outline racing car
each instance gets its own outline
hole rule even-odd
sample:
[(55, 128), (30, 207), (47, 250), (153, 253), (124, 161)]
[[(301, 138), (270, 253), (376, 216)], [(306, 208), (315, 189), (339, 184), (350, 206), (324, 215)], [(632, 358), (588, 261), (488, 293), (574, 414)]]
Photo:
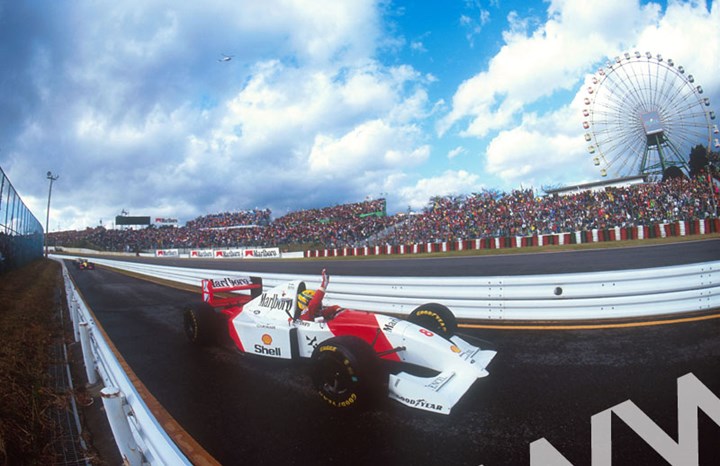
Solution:
[(74, 262), (75, 265), (78, 270), (93, 270), (95, 269), (95, 265), (87, 259), (83, 258), (76, 258)]
[(414, 309), (406, 320), (378, 313), (340, 308), (334, 314), (309, 321), (300, 319), (298, 295), (306, 289), (305, 281), (297, 280), (289, 281), (265, 291), (260, 277), (245, 276), (202, 280), (202, 302), (188, 304), (183, 311), (184, 332), (191, 344), (202, 345), (224, 342), (242, 352), (269, 358), (309, 360), (312, 384), (323, 401), (336, 408), (348, 408), (368, 403), (380, 396), (386, 396), (410, 407), (437, 413), (450, 414), (451, 410), (477, 379), (488, 375), (486, 368), (495, 355), (496, 351), (478, 348), (456, 334), (457, 321), (448, 307), (435, 303), (427, 303)]

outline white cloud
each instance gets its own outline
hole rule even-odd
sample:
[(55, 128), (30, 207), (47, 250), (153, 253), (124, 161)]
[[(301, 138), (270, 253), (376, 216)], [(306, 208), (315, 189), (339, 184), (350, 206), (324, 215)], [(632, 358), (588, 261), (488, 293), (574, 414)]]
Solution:
[(501, 132), (490, 144), (487, 150), (487, 159), (486, 168), (489, 173), (497, 176), (505, 182), (507, 186), (534, 186), (538, 188), (543, 184), (563, 184), (592, 176), (592, 167), (591, 159), (583, 149), (582, 140), (575, 135), (571, 136), (561, 133), (547, 133), (548, 126), (543, 124), (541, 129), (525, 126), (521, 126)]
[(458, 156), (462, 154), (466, 153), (466, 149), (461, 146), (459, 146), (449, 151), (448, 156), (447, 154), (448, 159), (453, 159)]
[(287, 171), (310, 170), (321, 174), (325, 179), (346, 180), (368, 171), (413, 165), (426, 159), (429, 151), (423, 135), (413, 123), (426, 113), (427, 95), (420, 87), (407, 94), (404, 87), (421, 78), (408, 66), (386, 68), (374, 62), (357, 68), (344, 67), (336, 71), (287, 67), (274, 60), (259, 66), (243, 90), (228, 103), (227, 109), (218, 127), (209, 135), (197, 137), (196, 143), (207, 146), (221, 147), (227, 158), (242, 159), (247, 163), (281, 166)]
[[(682, 65), (709, 94), (717, 96), (720, 92), (720, 4), (718, 0), (713, 0), (711, 12), (707, 10), (703, 1), (681, 2), (674, 0), (669, 2), (666, 13), (659, 22), (644, 29), (639, 35), (636, 42), (636, 48), (642, 53), (649, 51), (654, 54), (661, 53), (663, 57), (673, 59), (677, 65)], [(720, 102), (714, 100), (715, 109)]]
[(212, 134), (213, 139), (222, 140), (240, 157), (251, 157), (269, 147), (284, 147), (285, 153), (278, 153), (277, 157), (286, 158), (289, 151), (302, 153), (309, 151), (319, 138), (323, 142), (337, 134), (360, 134), (369, 120), (383, 119), (385, 126), (408, 125), (408, 130), (401, 130), (407, 135), (412, 127), (411, 122), (423, 116), (428, 98), (421, 88), (405, 96), (404, 86), (420, 77), (406, 67), (387, 69), (374, 62), (358, 68), (343, 68), (339, 70), (322, 70), (287, 67), (276, 61), (259, 64), (248, 84), (229, 103), (219, 126)]
[(464, 170), (455, 171), (449, 170), (436, 177), (421, 179), (411, 186), (406, 185), (399, 188), (397, 192), (399, 199), (398, 204), (402, 206), (407, 205), (413, 210), (419, 210), (426, 206), (430, 198), (436, 196), (456, 195), (469, 193), (482, 190), (484, 186), (479, 181), (480, 177), (476, 174), (470, 173)]
[(412, 41), (410, 44), (410, 48), (415, 52), (420, 53), (426, 53), (427, 51), (422, 41)]
[(347, 133), (338, 138), (334, 138), (322, 135), (317, 136), (309, 157), (309, 166), (312, 171), (323, 173), (335, 173), (339, 174), (351, 172), (356, 175), (365, 171), (386, 168), (396, 168), (411, 167), (427, 159), (430, 148), (426, 145), (418, 146), (416, 142), (421, 136), (417, 128), (412, 126), (394, 127), (380, 120), (373, 120), (357, 126)]
[(472, 16), (462, 14), (459, 19), (459, 23), (465, 30), (465, 37), (472, 48), (475, 44), (475, 38), (482, 32), (483, 28), (490, 20), (490, 12), (480, 7), (479, 3), (474, 4), (469, 2), (465, 5), (472, 10), (478, 10), (473, 12)]
[[(36, 53), (34, 90), (42, 104), (30, 124), (25, 125), (12, 150), (2, 153), (4, 169), (16, 174), (36, 165), (62, 172), (56, 207), (61, 216), (73, 216), (77, 222), (63, 227), (83, 228), (87, 219), (98, 219), (125, 208), (146, 212), (193, 216), (211, 211), (302, 202), (333, 203), (362, 199), (370, 180), (427, 160), (430, 149), (416, 122), (428, 113), (425, 87), (433, 77), (421, 75), (409, 65), (385, 66), (372, 57), (382, 39), (380, 10), (374, 0), (355, 2), (281, 0), (262, 3), (209, 1), (200, 6), (181, 4), (168, 7), (150, 1), (107, 5), (75, 4), (64, 15), (95, 19), (78, 23), (70, 32), (66, 16), (55, 26), (73, 40), (49, 42)], [(53, 166), (36, 158), (48, 146), (61, 155)], [(315, 169), (323, 176), (298, 185), (296, 175)], [(343, 184), (343, 190), (314, 190), (324, 179)], [(42, 184), (37, 195), (26, 191), (26, 199), (42, 199)], [(232, 60), (219, 64), (220, 52), (232, 55)], [(72, 187), (73, 195), (61, 192)], [(92, 193), (92, 202), (82, 200)]]
[(531, 113), (525, 113), (519, 125), (501, 132), (491, 140), (486, 151), (485, 170), (502, 181), (507, 190), (521, 185), (538, 187), (549, 184), (553, 185), (578, 182), (582, 180), (591, 180), (597, 178), (597, 171), (592, 162), (592, 158), (586, 150), (587, 145), (582, 136), (581, 120), (582, 98), (585, 94), (578, 94), (570, 104), (542, 115)]
[(551, 2), (548, 10), (549, 20), (531, 33), (530, 24), (538, 21), (534, 18), (520, 18), (515, 12), (508, 17), (510, 29), (504, 33), (505, 43), (499, 53), (491, 59), (488, 70), (479, 73), (463, 82), (453, 97), (451, 111), (439, 122), (438, 131), (442, 134), (461, 121), (469, 120), (461, 134), (482, 138), (491, 132), (510, 127), (524, 107), (559, 90), (571, 89), (577, 85), (578, 77), (605, 53), (612, 52), (625, 43), (633, 40), (633, 35), (655, 18), (656, 11), (650, 7), (639, 10), (637, 4), (621, 0), (595, 0), (591, 2), (572, 2), (566, 0)]

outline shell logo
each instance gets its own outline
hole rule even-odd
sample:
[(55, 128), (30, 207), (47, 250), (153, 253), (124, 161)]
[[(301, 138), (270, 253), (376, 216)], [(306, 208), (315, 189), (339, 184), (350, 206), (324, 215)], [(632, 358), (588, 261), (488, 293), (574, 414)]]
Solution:
[(458, 346), (454, 345), (453, 344), (450, 348), (452, 352), (456, 353), (460, 353), (461, 351), (461, 350)]
[(269, 334), (263, 334), (261, 338), (263, 343), (266, 345), (268, 345), (272, 344), (273, 339), (272, 338)]

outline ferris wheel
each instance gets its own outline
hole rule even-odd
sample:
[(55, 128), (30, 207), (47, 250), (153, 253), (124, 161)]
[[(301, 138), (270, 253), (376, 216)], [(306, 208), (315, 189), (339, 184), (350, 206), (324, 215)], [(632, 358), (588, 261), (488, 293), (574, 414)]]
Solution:
[(598, 70), (589, 80), (583, 108), (585, 139), (589, 144), (588, 149), (602, 176), (622, 177), (640, 175), (645, 175), (654, 180), (659, 179), (668, 167), (678, 167), (687, 174), (689, 154), (695, 146), (702, 145), (709, 151), (715, 146), (720, 147), (718, 140), (718, 127), (713, 122), (715, 114), (710, 108), (710, 99), (704, 96), (702, 87), (696, 83), (694, 77), (670, 59), (665, 59), (659, 54), (654, 56), (649, 52), (642, 54), (636, 51), (617, 57)]

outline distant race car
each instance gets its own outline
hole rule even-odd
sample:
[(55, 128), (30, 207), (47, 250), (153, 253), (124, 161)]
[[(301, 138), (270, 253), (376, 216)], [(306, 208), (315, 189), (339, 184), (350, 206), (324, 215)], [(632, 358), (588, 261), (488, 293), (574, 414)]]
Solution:
[(91, 262), (88, 261), (88, 259), (82, 258), (79, 258), (75, 259), (74, 263), (77, 269), (82, 270), (93, 270), (95, 269), (95, 265)]
[[(421, 305), (410, 314), (407, 320), (365, 311), (341, 309), (332, 316), (311, 321), (301, 320), (296, 296), (306, 288), (304, 281), (290, 281), (264, 292), (260, 277), (202, 280), (202, 303), (188, 305), (184, 311), (184, 332), (191, 343), (203, 345), (224, 341), (244, 353), (279, 359), (309, 359), (312, 383), (322, 399), (335, 408), (346, 408), (365, 403), (379, 395), (385, 395), (410, 407), (438, 413), (447, 414), (478, 378), (488, 376), (486, 368), (495, 355), (495, 351), (480, 348), (455, 335), (458, 323), (448, 307), (435, 303)], [(218, 295), (243, 290), (249, 294)]]

